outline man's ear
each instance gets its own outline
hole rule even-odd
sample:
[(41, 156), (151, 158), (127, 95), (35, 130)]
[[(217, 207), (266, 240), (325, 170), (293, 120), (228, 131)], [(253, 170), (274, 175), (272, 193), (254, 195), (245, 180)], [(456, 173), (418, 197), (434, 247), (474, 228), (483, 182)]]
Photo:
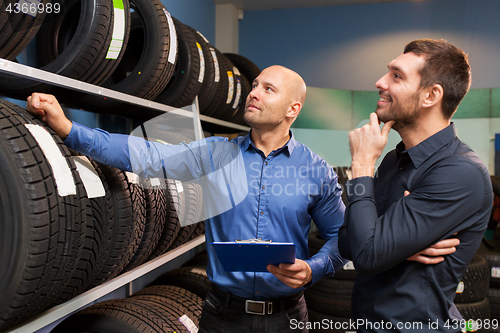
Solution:
[(302, 107), (302, 103), (298, 101), (295, 101), (290, 104), (290, 107), (287, 113), (287, 117), (293, 118), (297, 117)]
[(427, 108), (428, 108), (432, 107), (441, 103), (443, 96), (443, 87), (439, 84), (435, 84), (432, 86), (424, 89), (424, 97), (422, 103), (422, 107)]

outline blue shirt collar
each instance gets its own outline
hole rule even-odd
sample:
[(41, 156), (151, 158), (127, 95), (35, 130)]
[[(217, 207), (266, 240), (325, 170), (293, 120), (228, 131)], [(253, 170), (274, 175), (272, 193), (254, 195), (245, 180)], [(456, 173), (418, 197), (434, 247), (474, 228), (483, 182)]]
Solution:
[(398, 158), (402, 153), (407, 153), (411, 159), (415, 167), (418, 168), (422, 164), (430, 157), (434, 154), (444, 146), (456, 138), (456, 132), (455, 127), (453, 122), (450, 125), (421, 142), (417, 145), (407, 150), (406, 150), (403, 142), (402, 141), (397, 145), (396, 150)]
[[(277, 154), (281, 152), (282, 151), (286, 152), (288, 157), (290, 157), (294, 149), (298, 144), (293, 135), (292, 131), (290, 130), (289, 129), (290, 138), (288, 142), (282, 147), (274, 151), (272, 154)], [(250, 147), (253, 147), (256, 151), (260, 151), (254, 144), (251, 139), (251, 129), (249, 132), (244, 138), (242, 147), (247, 151)]]

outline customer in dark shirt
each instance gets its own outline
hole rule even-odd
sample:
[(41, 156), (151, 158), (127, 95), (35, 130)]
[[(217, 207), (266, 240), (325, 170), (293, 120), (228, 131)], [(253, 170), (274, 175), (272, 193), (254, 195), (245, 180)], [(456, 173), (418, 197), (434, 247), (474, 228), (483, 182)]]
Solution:
[[(344, 223), (339, 234), (339, 245), (342, 257), (351, 258), (359, 272), (352, 298), (353, 313), (359, 332), (387, 331), (392, 329), (398, 331), (459, 332), (465, 325), (453, 302), (457, 286), (468, 265), (478, 248), (487, 225), (492, 204), (492, 189), (488, 171), (476, 154), (456, 136), (454, 124), (450, 120), (470, 86), (470, 68), (467, 57), (462, 50), (443, 40), (417, 40), (407, 44), (402, 54), (388, 64), (388, 72), (376, 84), (380, 96), (375, 113), (370, 114), (370, 123), (351, 132), (349, 136), (352, 159), (352, 179), (346, 184), (349, 200)], [(456, 233), (461, 242), (455, 253), (445, 256), (444, 261), (434, 266), (406, 260), (411, 254), (440, 240), (450, 238)], [(395, 149), (386, 155), (374, 176), (376, 161), (383, 151), (391, 128), (397, 131), (402, 139)], [(379, 122), (385, 123), (381, 130)]]

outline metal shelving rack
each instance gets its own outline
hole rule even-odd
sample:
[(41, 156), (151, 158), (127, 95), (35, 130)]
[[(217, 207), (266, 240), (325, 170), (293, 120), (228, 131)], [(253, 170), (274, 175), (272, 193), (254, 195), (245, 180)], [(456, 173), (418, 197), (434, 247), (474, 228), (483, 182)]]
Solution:
[[(130, 271), (120, 274), (115, 278), (77, 296), (62, 304), (56, 306), (45, 311), (21, 324), (4, 331), (4, 333), (48, 332), (67, 316), (89, 305), (105, 300), (106, 296), (116, 291), (115, 296), (108, 298), (122, 298), (130, 295), (145, 286), (138, 287), (133, 283), (146, 274), (151, 274), (149, 277), (150, 282), (161, 275), (176, 267), (164, 266), (169, 263), (178, 258), (205, 243), (205, 236), (201, 236), (188, 242)], [(191, 257), (187, 255), (187, 260)], [(179, 266), (183, 263), (182, 261)]]
[(194, 120), (195, 139), (202, 139), (202, 134), (201, 121), (214, 125), (220, 128), (230, 128), (242, 131), (247, 131), (251, 128), (248, 127), (213, 118), (199, 114), (197, 98), (190, 107), (178, 108), (172, 107), (167, 105), (133, 96), (123, 93), (66, 77), (0, 58), (0, 72), (4, 72), (10, 74), (74, 90), (85, 93), (104, 97), (126, 102), (138, 106), (147, 108), (159, 114), (168, 112), (169, 113), (191, 118)]
[[(61, 321), (71, 314), (89, 305), (111, 298), (125, 297), (142, 288), (164, 273), (180, 266), (196, 254), (202, 251), (205, 245), (205, 236), (202, 235), (132, 270), (122, 274), (111, 280), (79, 295), (64, 303), (51, 308), (24, 322), (2, 333), (27, 333), (32, 332), (43, 333), (48, 332)], [(113, 99), (148, 108), (159, 115), (163, 113), (169, 113), (191, 118), (193, 119), (195, 139), (203, 138), (202, 122), (214, 128), (222, 129), (227, 128), (243, 131), (249, 131), (248, 127), (209, 117), (199, 114), (198, 99), (196, 98), (192, 105), (182, 108), (176, 108), (109, 89), (76, 80), (0, 58), (0, 72), (6, 73), (86, 93)]]

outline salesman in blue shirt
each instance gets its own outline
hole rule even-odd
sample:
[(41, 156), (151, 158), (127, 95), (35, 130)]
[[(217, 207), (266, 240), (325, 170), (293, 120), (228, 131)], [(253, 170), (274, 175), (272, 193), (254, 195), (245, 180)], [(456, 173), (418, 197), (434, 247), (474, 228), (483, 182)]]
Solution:
[[(341, 199), (341, 188), (331, 166), (305, 146), (294, 139), (290, 129), (304, 102), (306, 91), (305, 83), (297, 73), (281, 66), (273, 66), (266, 69), (257, 77), (247, 98), (245, 120), (252, 128), (248, 135), (229, 141), (225, 138), (212, 137), (186, 144), (172, 146), (149, 142), (137, 137), (113, 134), (98, 129), (92, 130), (67, 119), (54, 96), (35, 93), (28, 100), (27, 109), (41, 118), (63, 139), (66, 145), (103, 163), (147, 177), (165, 176), (175, 179), (201, 182), (204, 192), (207, 242), (260, 238), (277, 242), (294, 242), (296, 249), (296, 263), (267, 267), (271, 273), (226, 272), (210, 247), (208, 247), (209, 261), (207, 273), (213, 285), (204, 303), (199, 332), (306, 332), (307, 311), (302, 290), (322, 278), (332, 276), (343, 264), (337, 245), (337, 233), (344, 219), (345, 207)], [(319, 252), (310, 258), (307, 241), (312, 218), (326, 242)], [(443, 244), (443, 249), (430, 249), (429, 254), (442, 255), (454, 250), (451, 244)], [(291, 321), (301, 329), (292, 329)], [(419, 260), (441, 260), (422, 257)]]
[[(228, 142), (227, 138), (213, 137), (187, 144), (171, 146), (146, 141), (140, 138), (110, 133), (97, 129), (92, 130), (67, 119), (53, 95), (35, 94), (28, 98), (28, 109), (42, 118), (64, 141), (67, 146), (100, 162), (144, 176), (157, 176), (166, 173), (167, 177), (187, 181), (206, 177), (207, 186), (218, 194), (203, 195), (213, 201), (207, 209), (222, 213), (206, 220), (206, 244), (216, 241), (229, 241), (258, 238), (275, 242), (291, 242), (296, 245), (296, 263), (269, 267), (270, 272), (226, 272), (209, 246), (209, 262), (207, 273), (213, 286), (205, 302), (200, 325), (201, 332), (235, 332), (239, 331), (273, 332), (289, 331), (291, 318), (298, 323), (307, 321), (307, 311), (303, 295), (304, 287), (332, 274), (344, 264), (337, 247), (337, 232), (343, 221), (345, 207), (341, 199), (341, 188), (332, 167), (308, 148), (294, 139), (290, 129), (302, 106), (306, 95), (306, 85), (297, 73), (281, 66), (273, 66), (263, 70), (253, 83), (247, 102), (245, 120), (252, 128), (249, 134)], [(320, 251), (310, 259), (307, 240), (312, 218), (326, 242)], [(215, 207), (218, 201), (234, 203), (234, 209)], [(218, 171), (224, 171), (222, 177), (217, 177)]]
[[(388, 64), (388, 72), (376, 84), (380, 96), (375, 113), (370, 115), (370, 123), (351, 132), (349, 136), (352, 159), (352, 179), (346, 185), (349, 201), (344, 224), (338, 237), (342, 256), (352, 259), (359, 274), (353, 291), (352, 306), (358, 332), (405, 331), (410, 332), (460, 332), (466, 325), (453, 302), (458, 283), (479, 246), (488, 222), (492, 205), (492, 189), (488, 170), (474, 152), (457, 138), (451, 118), (470, 86), (470, 67), (465, 52), (443, 40), (417, 40), (407, 44), (402, 54)], [(456, 252), (445, 257), (443, 262), (436, 265), (427, 265), (405, 260), (411, 253), (455, 234), (461, 240)], [(387, 143), (387, 137), (391, 128), (397, 131), (403, 140), (386, 155), (374, 176), (375, 163)], [(378, 122), (385, 122), (381, 130)]]

